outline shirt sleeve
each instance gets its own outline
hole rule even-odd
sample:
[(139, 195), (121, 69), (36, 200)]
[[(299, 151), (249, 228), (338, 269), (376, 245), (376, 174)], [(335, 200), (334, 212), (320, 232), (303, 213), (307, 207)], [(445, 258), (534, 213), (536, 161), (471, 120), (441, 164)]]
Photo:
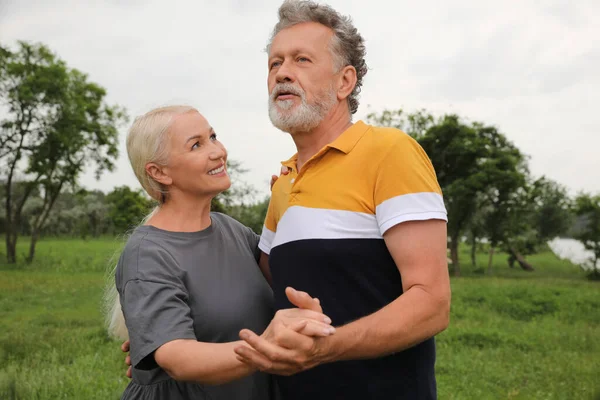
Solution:
[(161, 264), (167, 260), (157, 250), (156, 254), (146, 251), (145, 255), (138, 255), (138, 264), (147, 270), (165, 271), (150, 278), (129, 280), (125, 285), (121, 298), (122, 307), (129, 333), (132, 365), (139, 369), (151, 369), (157, 367), (154, 357), (154, 352), (165, 343), (178, 339), (196, 339), (190, 310), (188, 302), (189, 297), (184, 285), (175, 274), (169, 272), (170, 268)]
[(277, 222), (275, 214), (274, 205), (274, 200), (272, 196), (269, 202), (267, 213), (265, 218), (265, 222), (263, 227), (258, 246), (260, 250), (269, 255), (275, 236)]
[(374, 197), (376, 208), (376, 218), (382, 235), (390, 228), (402, 222), (418, 220), (438, 219), (447, 221), (447, 215), (440, 187), (431, 161), (420, 145), (408, 135), (402, 133), (397, 136), (380, 162), (377, 172), (374, 193)]

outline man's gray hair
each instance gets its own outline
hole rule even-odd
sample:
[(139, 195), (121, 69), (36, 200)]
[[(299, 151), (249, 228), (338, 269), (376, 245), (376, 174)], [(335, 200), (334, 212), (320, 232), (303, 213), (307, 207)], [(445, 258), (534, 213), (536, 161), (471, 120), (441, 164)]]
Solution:
[(366, 49), (363, 38), (353, 24), (349, 16), (343, 16), (330, 6), (318, 4), (312, 1), (302, 0), (286, 0), (280, 7), (278, 12), (279, 20), (275, 26), (267, 47), (267, 53), (275, 36), (282, 30), (301, 23), (314, 22), (321, 24), (331, 29), (334, 33), (331, 43), (331, 49), (334, 60), (334, 67), (337, 71), (344, 67), (349, 65), (355, 68), (357, 76), (357, 81), (355, 87), (348, 98), (349, 109), (352, 114), (356, 113), (359, 104), (358, 99), (364, 77), (368, 70), (365, 59)]

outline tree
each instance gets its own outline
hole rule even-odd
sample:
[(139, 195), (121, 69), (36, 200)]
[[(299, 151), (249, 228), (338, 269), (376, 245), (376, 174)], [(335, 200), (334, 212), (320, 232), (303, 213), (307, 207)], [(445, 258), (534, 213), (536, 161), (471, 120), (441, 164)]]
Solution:
[(394, 127), (401, 130), (417, 140), (425, 134), (429, 128), (435, 125), (436, 121), (434, 117), (424, 109), (419, 110), (413, 113), (407, 114), (401, 109), (396, 110), (383, 110), (380, 114), (374, 113), (369, 113), (366, 118), (368, 122), (374, 125), (390, 127)]
[(583, 243), (586, 249), (591, 251), (593, 255), (590, 261), (592, 269), (592, 277), (595, 279), (600, 279), (600, 267), (599, 263), (600, 257), (600, 194), (594, 196), (590, 194), (583, 193), (576, 196), (574, 211), (576, 216), (582, 218), (584, 222), (582, 228), (575, 234), (575, 238)]
[(269, 203), (269, 198), (267, 198), (257, 203), (248, 205), (240, 204), (228, 208), (228, 214), (243, 224), (251, 228), (256, 234), (261, 234), (267, 212)]
[[(436, 171), (438, 181), (444, 194), (444, 199), (448, 215), (448, 234), (450, 253), (454, 275), (460, 275), (460, 265), (458, 247), (463, 236), (469, 235), (472, 246), (471, 263), (475, 264), (475, 247), (477, 239), (485, 237), (491, 241), (492, 249), (502, 243), (507, 242), (508, 234), (527, 173), (526, 159), (512, 143), (501, 133), (495, 127), (476, 122), (468, 123), (456, 115), (446, 115), (437, 119), (424, 110), (411, 114), (406, 114), (401, 110), (393, 111), (385, 110), (379, 114), (371, 113), (367, 118), (370, 123), (399, 128), (416, 139), (428, 155)], [(487, 264), (491, 265), (493, 250)]]
[(116, 232), (124, 233), (134, 228), (141, 223), (150, 211), (154, 203), (140, 190), (133, 190), (127, 186), (121, 186), (116, 188), (105, 197), (109, 208), (109, 218), (111, 219)]
[(231, 188), (215, 197), (211, 204), (211, 210), (229, 215), (243, 224), (249, 227), (255, 232), (259, 234), (261, 233), (268, 207), (269, 201), (269, 197), (256, 203), (254, 199), (256, 192), (255, 188), (241, 180), (241, 176), (248, 172), (239, 161), (232, 160), (227, 160), (227, 169), (232, 182)]
[(512, 217), (518, 209), (520, 196), (526, 181), (528, 173), (525, 157), (510, 141), (494, 127), (476, 123), (472, 124), (486, 149), (486, 154), (479, 164), (479, 168), (485, 177), (485, 188), (480, 197), (481, 201), (477, 208), (487, 210), (483, 214), (483, 232), (489, 243), (488, 273), (492, 272), (492, 263), (495, 250), (498, 246), (509, 242), (514, 226)]
[(64, 191), (59, 195), (44, 227), (40, 233), (43, 235), (66, 235), (84, 238), (85, 240), (88, 236), (97, 237), (103, 234), (112, 233), (112, 223), (108, 216), (108, 205), (105, 199), (106, 195), (102, 192), (98, 190), (89, 191), (84, 189), (76, 189)]
[[(32, 224), (31, 240), (28, 261), (33, 259), (39, 233), (46, 222), (56, 200), (64, 187), (75, 186), (77, 178), (86, 167), (94, 166), (97, 178), (104, 170), (111, 170), (118, 155), (118, 127), (127, 120), (125, 112), (121, 107), (107, 105), (104, 101), (107, 91), (98, 85), (88, 81), (86, 74), (70, 68), (44, 45), (19, 42), (18, 49), (14, 51), (0, 47), (0, 100), (6, 108), (6, 116), (0, 123), (0, 175), (5, 177), (6, 248), (8, 263), (16, 263), (16, 247), (22, 210), (33, 190), (40, 190), (43, 204)], [(25, 183), (25, 190), (22, 196), (15, 198), (13, 181), (17, 177)]]
[(545, 243), (549, 240), (566, 233), (571, 225), (572, 219), (572, 215), (571, 210), (573, 205), (565, 187), (545, 177), (541, 177), (530, 184), (532, 195), (529, 202), (533, 207), (532, 218), (532, 224), (536, 229), (537, 236), (535, 241), (539, 244)]
[(541, 246), (545, 246), (548, 241), (567, 232), (571, 224), (572, 219), (571, 208), (571, 200), (568, 195), (565, 187), (544, 177), (534, 180), (528, 179), (521, 191), (511, 215), (511, 224), (513, 228), (505, 240), (503, 248), (509, 255), (508, 263), (510, 267), (514, 266), (515, 260), (523, 269), (531, 271), (535, 268), (525, 260), (525, 256), (536, 253)]
[(371, 123), (406, 130), (418, 141), (430, 158), (435, 169), (439, 183), (442, 189), (448, 214), (448, 238), (453, 271), (456, 276), (460, 276), (460, 265), (458, 253), (458, 246), (461, 239), (476, 211), (477, 194), (485, 188), (485, 175), (481, 173), (479, 166), (480, 162), (486, 155), (485, 145), (478, 136), (476, 130), (461, 121), (457, 115), (447, 115), (437, 120), (423, 109), (415, 114), (404, 114), (403, 110), (391, 111), (386, 110), (379, 114), (370, 114), (366, 119)]

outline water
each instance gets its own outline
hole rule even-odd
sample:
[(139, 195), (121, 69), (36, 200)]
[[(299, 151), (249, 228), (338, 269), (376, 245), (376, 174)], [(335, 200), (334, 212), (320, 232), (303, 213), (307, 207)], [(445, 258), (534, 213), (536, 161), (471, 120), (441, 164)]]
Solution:
[[(583, 244), (578, 240), (567, 238), (556, 238), (548, 242), (550, 248), (556, 256), (562, 259), (566, 259), (577, 265), (581, 266), (585, 271), (590, 271), (594, 268), (593, 263), (594, 255), (592, 251), (585, 249)], [(600, 268), (600, 263), (597, 263), (596, 268)]]

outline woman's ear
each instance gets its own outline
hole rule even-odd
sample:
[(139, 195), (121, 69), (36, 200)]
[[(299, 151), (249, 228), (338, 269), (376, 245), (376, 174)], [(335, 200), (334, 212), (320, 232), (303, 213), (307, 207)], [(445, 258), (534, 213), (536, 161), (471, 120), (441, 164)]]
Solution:
[(167, 167), (162, 167), (154, 163), (148, 163), (145, 168), (148, 175), (150, 177), (157, 182), (165, 186), (168, 186), (172, 184), (172, 178), (168, 174)]

